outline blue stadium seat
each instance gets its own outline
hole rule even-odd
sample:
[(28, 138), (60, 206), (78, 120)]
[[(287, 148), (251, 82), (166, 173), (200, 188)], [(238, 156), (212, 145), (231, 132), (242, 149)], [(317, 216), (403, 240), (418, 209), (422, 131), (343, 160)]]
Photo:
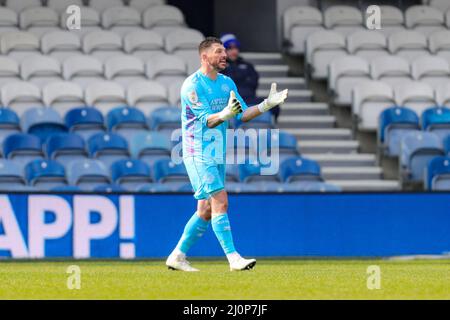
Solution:
[(446, 136), (443, 141), (443, 146), (445, 155), (450, 156), (450, 135), (448, 136)]
[(258, 149), (258, 132), (254, 130), (245, 130), (241, 128), (234, 130), (233, 137), (227, 137), (227, 159), (232, 159), (233, 163), (237, 164), (250, 163), (257, 161)]
[(188, 177), (186, 169), (183, 163), (179, 164), (174, 164), (171, 160), (167, 159), (162, 159), (155, 162), (153, 169), (154, 181), (161, 183), (168, 184), (171, 186), (172, 190), (176, 190), (185, 184), (190, 183), (189, 177)]
[(231, 140), (231, 137), (227, 137), (227, 148), (232, 148), (230, 147), (239, 148), (244, 148), (251, 149), (255, 152), (257, 151), (258, 145), (259, 135), (259, 131), (253, 130), (245, 130), (241, 128), (235, 130)]
[(450, 190), (450, 157), (446, 156), (439, 156), (430, 160), (430, 161), (426, 169), (426, 173), (424, 179), (424, 183), (426, 190), (437, 190), (441, 191), (446, 190), (446, 191)]
[(26, 185), (26, 182), (23, 175), (23, 168), (12, 160), (0, 159), (0, 191), (12, 191), (20, 189)]
[(74, 133), (59, 133), (49, 137), (45, 145), (46, 147), (46, 154), (49, 159), (57, 160), (67, 168), (70, 162), (75, 160), (86, 159), (88, 156), (86, 149), (85, 143), (82, 137)]
[(430, 131), (438, 135), (442, 142), (444, 138), (450, 134), (450, 109), (446, 107), (434, 107), (426, 110), (422, 113), (421, 123), (423, 130)]
[(16, 133), (18, 134), (13, 134), (7, 137), (3, 143), (3, 154), (5, 158), (12, 159), (17, 163), (23, 167), (29, 162), (33, 160), (40, 159), (44, 157), (42, 150), (42, 142), (37, 136), (28, 134), (20, 133)]
[(237, 122), (236, 125), (237, 127), (242, 129), (253, 128), (269, 129), (274, 128), (273, 116), (272, 116), (271, 112), (266, 112), (248, 122)]
[(262, 170), (264, 167), (258, 164), (240, 164), (239, 167), (239, 173), (240, 181), (247, 183), (259, 183), (264, 181), (267, 182), (271, 181), (274, 182), (280, 182), (278, 175), (275, 174), (271, 175), (263, 174)]
[(431, 159), (437, 156), (444, 154), (442, 143), (437, 135), (431, 132), (417, 131), (412, 131), (404, 135), (401, 140), (400, 171), (402, 181), (422, 182), (424, 178), (424, 171)]
[(61, 132), (66, 132), (67, 129), (63, 121), (58, 112), (51, 108), (43, 107), (38, 107), (29, 109), (22, 115), (21, 122), (21, 126), (24, 132), (36, 135), (40, 138), (42, 142), (45, 142), (50, 135)]
[(146, 132), (144, 133), (137, 133), (130, 142), (130, 153), (133, 158), (143, 160), (148, 166), (152, 167), (157, 160), (164, 159), (169, 159), (171, 152), (171, 142), (167, 136), (158, 132)]
[(240, 121), (235, 117), (228, 120), (228, 127), (233, 129), (237, 129), (242, 122)]
[(161, 133), (166, 135), (169, 139), (171, 143), (172, 147), (177, 146), (175, 145), (180, 144), (181, 146), (182, 140), (182, 128), (178, 128), (174, 130), (160, 131)]
[(149, 120), (149, 126), (151, 130), (160, 131), (169, 136), (172, 131), (181, 127), (181, 109), (177, 107), (163, 107), (154, 110), (150, 115)]
[(298, 143), (297, 138), (293, 135), (287, 132), (283, 131), (279, 131), (279, 134), (277, 138), (277, 136), (273, 134), (271, 134), (271, 138), (269, 141), (269, 145), (272, 146), (276, 140), (278, 138), (278, 147), (280, 148), (280, 154), (281, 152), (285, 152), (288, 154), (295, 155), (299, 155), (297, 141)]
[(103, 116), (100, 111), (92, 107), (84, 107), (78, 107), (71, 110), (65, 115), (65, 122), (67, 126), (71, 132), (76, 133), (83, 137), (86, 142), (93, 135), (97, 133), (105, 132), (104, 121)]
[(5, 108), (0, 108), (0, 145), (4, 140), (7, 136), (16, 133), (20, 133), (21, 131), (19, 118), (15, 112), (9, 109)]
[(91, 137), (88, 141), (88, 147), (90, 156), (104, 162), (106, 167), (109, 169), (112, 163), (118, 160), (125, 159), (129, 158), (128, 146), (126, 140), (121, 136), (117, 134), (113, 133), (97, 133)]
[(125, 189), (129, 191), (134, 191), (143, 184), (152, 182), (152, 179), (150, 175), (150, 168), (143, 162), (139, 160), (135, 159), (125, 159), (123, 160), (119, 160), (115, 162), (111, 165), (111, 169), (112, 177), (113, 182), (119, 185)]
[(269, 130), (267, 135), (260, 134), (259, 139), (267, 138), (267, 141), (262, 141), (258, 144), (263, 148), (264, 152), (267, 147), (268, 151), (268, 155), (272, 155), (274, 150), (278, 149), (280, 163), (286, 159), (293, 156), (301, 156), (298, 147), (298, 143), (297, 138), (293, 135), (287, 132), (280, 130), (278, 136), (273, 130)]
[(263, 155), (272, 156), (275, 147), (278, 151), (278, 157), (274, 155), (274, 159), (279, 159), (280, 163), (286, 158), (293, 156), (300, 156), (297, 143), (297, 138), (293, 135), (287, 132), (276, 130), (280, 134), (275, 134), (274, 130), (270, 129), (265, 131), (261, 130), (256, 131), (245, 130), (244, 134), (240, 134), (240, 130), (236, 130), (233, 139), (227, 139), (227, 145), (228, 153), (232, 152), (231, 148), (234, 147), (235, 154), (234, 158), (235, 163), (242, 163), (242, 161), (237, 160), (236, 156), (239, 152), (240, 157), (246, 156), (245, 160), (250, 159), (250, 155), (257, 155), (259, 149), (259, 156)]
[(42, 160), (38, 159), (31, 162), (26, 165), (25, 170), (25, 175), (29, 184), (30, 185), (42, 190), (50, 190), (56, 187), (61, 186), (67, 185), (67, 181), (65, 175), (65, 169), (61, 164), (56, 161), (52, 160)]
[(281, 163), (279, 172), (281, 180), (288, 183), (310, 181), (322, 181), (320, 165), (316, 161), (305, 158), (299, 157), (293, 157), (286, 159)]
[(148, 128), (145, 116), (139, 109), (127, 106), (123, 106), (112, 109), (108, 113), (106, 119), (107, 126), (108, 130), (121, 134), (124, 137), (129, 141), (131, 141), (134, 135), (138, 133), (146, 132)]
[(413, 110), (405, 107), (392, 107), (385, 110), (380, 114), (378, 132), (378, 146), (383, 155), (391, 157), (396, 157), (400, 155), (400, 142), (403, 135), (413, 130), (417, 130), (420, 128), (419, 123), (419, 118)]
[(285, 184), (284, 189), (285, 192), (342, 192), (342, 190), (339, 186), (319, 181), (302, 181), (304, 182), (292, 183), (294, 184), (290, 183)]
[(72, 162), (67, 173), (70, 185), (78, 186), (82, 190), (91, 191), (98, 186), (111, 183), (109, 172), (105, 165), (101, 161), (97, 160), (89, 159), (84, 160), (79, 160)]
[(107, 193), (118, 192), (123, 192), (128, 191), (119, 185), (115, 184), (103, 184), (101, 185), (97, 186), (92, 190), (95, 192), (103, 192)]

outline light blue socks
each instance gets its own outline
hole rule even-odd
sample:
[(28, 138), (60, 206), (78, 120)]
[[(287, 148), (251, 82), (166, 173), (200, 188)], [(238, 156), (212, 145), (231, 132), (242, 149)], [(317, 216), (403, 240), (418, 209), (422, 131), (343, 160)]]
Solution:
[(227, 213), (222, 214), (212, 214), (212, 227), (215, 234), (226, 255), (234, 254), (236, 251), (234, 246), (232, 234), (230, 224)]
[(188, 251), (206, 231), (211, 221), (206, 221), (199, 217), (196, 211), (185, 226), (183, 234), (180, 239), (177, 245), (175, 250), (181, 251), (182, 253), (186, 254)]
[[(183, 233), (175, 249), (175, 252), (180, 252), (186, 254), (188, 251), (206, 231), (210, 223), (210, 221), (206, 221), (199, 217), (196, 211), (186, 225)], [(235, 249), (228, 215), (226, 213), (222, 214), (213, 214), (211, 221), (212, 227), (215, 234), (228, 259), (237, 255), (236, 249)]]

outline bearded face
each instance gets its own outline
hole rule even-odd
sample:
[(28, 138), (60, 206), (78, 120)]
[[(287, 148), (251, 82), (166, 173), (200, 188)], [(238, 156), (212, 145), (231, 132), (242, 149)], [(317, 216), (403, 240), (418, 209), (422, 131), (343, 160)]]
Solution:
[(225, 69), (227, 65), (226, 61), (227, 57), (226, 51), (223, 45), (216, 43), (214, 43), (209, 49), (205, 51), (205, 58), (208, 64), (214, 68), (215, 70), (219, 72)]

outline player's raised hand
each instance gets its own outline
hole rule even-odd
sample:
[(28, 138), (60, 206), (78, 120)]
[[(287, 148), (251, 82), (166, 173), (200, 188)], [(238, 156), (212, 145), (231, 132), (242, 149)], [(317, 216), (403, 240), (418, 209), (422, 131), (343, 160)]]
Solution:
[(235, 115), (240, 113), (242, 112), (242, 108), (241, 104), (234, 94), (236, 93), (232, 90), (230, 93), (230, 97), (227, 106), (231, 108), (230, 109)]
[(277, 87), (276, 83), (272, 83), (269, 95), (259, 106), (258, 104), (258, 110), (259, 108), (260, 112), (265, 112), (278, 105), (280, 105), (284, 102), (288, 95), (288, 89), (285, 89), (277, 92)]
[(219, 113), (220, 119), (224, 121), (228, 120), (236, 116), (237, 114), (242, 113), (242, 108), (241, 104), (237, 98), (236, 99), (235, 92), (231, 91), (227, 106)]

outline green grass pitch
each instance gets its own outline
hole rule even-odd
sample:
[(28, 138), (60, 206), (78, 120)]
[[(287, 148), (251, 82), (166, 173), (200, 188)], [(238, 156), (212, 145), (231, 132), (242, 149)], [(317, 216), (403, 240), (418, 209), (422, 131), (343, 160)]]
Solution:
[[(186, 273), (166, 270), (163, 261), (62, 261), (22, 262), (6, 261), (0, 262), (0, 299), (450, 299), (450, 260), (424, 260), (402, 261), (380, 260), (277, 260), (259, 259), (254, 270), (242, 272), (229, 272), (226, 260), (193, 260), (192, 265), (201, 269), (199, 273)], [(371, 265), (379, 265), (381, 272), (381, 288), (373, 290), (367, 288), (367, 268)], [(65, 272), (70, 265), (78, 265), (81, 270), (81, 288), (72, 290), (67, 289), (67, 280), (70, 275)]]

